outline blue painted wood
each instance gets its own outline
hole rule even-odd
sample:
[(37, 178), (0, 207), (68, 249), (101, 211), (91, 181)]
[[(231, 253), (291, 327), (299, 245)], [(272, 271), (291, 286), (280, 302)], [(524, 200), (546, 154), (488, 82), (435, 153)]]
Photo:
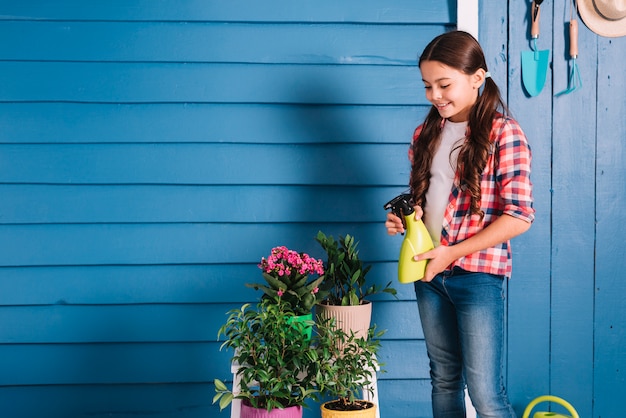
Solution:
[[(198, 265), (160, 265), (56, 266), (0, 268), (0, 306), (47, 305), (94, 305), (110, 304), (223, 303), (236, 303), (257, 300), (260, 294), (244, 285), (262, 280), (256, 261), (250, 263)], [(398, 301), (415, 301), (413, 286), (397, 284), (397, 261), (374, 262), (367, 280), (384, 286), (391, 280), (398, 293)], [(389, 309), (398, 309), (408, 318), (412, 318), (412, 306), (392, 302), (392, 308), (384, 305), (374, 310), (381, 323), (386, 323), (390, 320), (384, 312)], [(421, 331), (408, 324), (407, 328), (394, 330), (403, 335)], [(396, 300), (387, 295), (375, 295), (370, 298), (374, 301)], [(399, 243), (390, 242), (389, 246), (399, 251)], [(324, 256), (318, 251), (311, 254), (317, 257)], [(391, 325), (383, 327), (393, 332)], [(380, 315), (376, 313), (379, 309), (383, 311)]]
[[(89, 384), (145, 384), (170, 382), (207, 383), (217, 376), (226, 377), (230, 375), (230, 360), (232, 353), (219, 350), (220, 342), (200, 342), (132, 343), (52, 344), (0, 344), (0, 366), (3, 371), (0, 381), (0, 385), (47, 385), (70, 384), (74, 385)], [(114, 328), (124, 327), (125, 322), (111, 324)]]
[[(499, 30), (508, 31), (507, 44), (503, 42), (504, 34), (494, 35), (493, 58), (506, 52), (506, 89), (509, 108), (522, 127), (528, 139), (533, 153), (532, 170), (533, 192), (535, 200), (536, 218), (530, 230), (523, 235), (513, 240), (513, 272), (508, 288), (508, 337), (507, 388), (511, 402), (520, 417), (529, 401), (538, 396), (550, 393), (550, 334), (551, 268), (550, 253), (551, 249), (552, 159), (551, 139), (552, 125), (551, 76), (547, 77), (543, 93), (536, 97), (530, 98), (526, 95), (521, 82), (521, 51), (529, 51), (529, 27), (528, 20), (530, 3), (509, 1), (506, 27)], [(551, 4), (543, 4), (542, 9), (541, 49), (545, 49), (552, 37), (548, 27), (552, 17)], [(482, 22), (490, 28), (494, 22), (503, 25), (498, 19), (492, 22), (486, 17)]]
[[(55, 145), (41, 144), (0, 145), (0, 183), (58, 184), (125, 184), (248, 185), (260, 184), (303, 185), (401, 186), (407, 184), (409, 164), (406, 144), (284, 144), (279, 145), (245, 144), (97, 144), (90, 145), (70, 144)], [(333, 167), (333, 171), (320, 168)]]
[(29, 418), (37, 416), (44, 416), (53, 418), (90, 416), (97, 417), (115, 416), (122, 418), (130, 418), (145, 415), (156, 416), (160, 418), (187, 418), (228, 416), (226, 411), (220, 415), (219, 408), (211, 403), (214, 392), (213, 385), (206, 383), (186, 383), (182, 382), (144, 385), (55, 385), (33, 386), (0, 386), (0, 407), (5, 415), (15, 418)]
[[(47, 385), (134, 384), (142, 383), (147, 384), (169, 382), (200, 383), (212, 382), (216, 376), (227, 382), (232, 380), (230, 361), (234, 352), (220, 349), (221, 342), (208, 342), (199, 340), (190, 342), (182, 341), (171, 342), (75, 343), (4, 344), (0, 345), (0, 366), (4, 373), (0, 377), (0, 386), (9, 385)], [(415, 375), (424, 379), (428, 377), (427, 360), (422, 341), (385, 340), (380, 353), (381, 361), (385, 363), (381, 377), (392, 380), (405, 379)], [(390, 362), (394, 352), (405, 353), (413, 349), (415, 354), (407, 365), (397, 361)], [(125, 321), (109, 324), (114, 328), (125, 327)]]
[[(596, 158), (596, 125), (584, 117), (572, 118), (571, 115), (585, 115), (589, 110), (589, 104), (596, 100), (597, 90), (593, 83), (585, 83), (584, 89), (571, 94), (555, 98), (553, 107), (554, 123), (552, 138), (554, 155), (559, 157), (553, 159), (553, 222), (551, 330), (551, 392), (576, 403), (576, 409), (581, 416), (594, 416), (592, 397), (588, 394), (593, 393), (594, 335), (594, 316), (595, 214), (596, 203), (593, 198), (586, 199), (582, 196), (594, 196), (596, 185), (595, 170)], [(566, 53), (567, 49), (559, 32), (565, 26), (559, 20), (554, 29), (554, 92), (565, 89), (568, 72), (567, 61), (561, 59)], [(590, 56), (597, 56), (597, 36), (589, 30), (579, 30), (579, 50)], [(595, 60), (577, 60), (581, 74), (593, 77), (596, 67)], [(555, 2), (555, 13), (570, 5), (563, 0)], [(578, 322), (577, 318), (587, 318)], [(576, 386), (570, 383), (575, 380)]]
[[(313, 238), (318, 229), (358, 235), (364, 257), (375, 262), (373, 276), (380, 284), (394, 278), (399, 241), (384, 234), (381, 201), (404, 188), (408, 174), (406, 144), (428, 107), (414, 59), (432, 34), (456, 22), (456, 2), (369, 1), (280, 1), (273, 9), (252, 0), (222, 3), (161, 0), (128, 3), (117, 1), (85, 7), (74, 0), (53, 3), (17, 2), (1, 5), (0, 34), (16, 41), (0, 45), (0, 74), (8, 81), (0, 86), (0, 316), (0, 409), (11, 417), (50, 416), (217, 416), (217, 407), (210, 406), (212, 377), (229, 378), (228, 353), (214, 354), (216, 321), (204, 317), (258, 296), (242, 284), (258, 279), (257, 260), (279, 242), (315, 253)], [(619, 416), (625, 339), (620, 279), (626, 257), (619, 237), (623, 236), (624, 103), (617, 94), (626, 82), (619, 59), (624, 55), (624, 39), (599, 38), (580, 23), (583, 91), (555, 99), (551, 95), (564, 87), (568, 70), (563, 25), (566, 0), (543, 4), (540, 47), (552, 49), (552, 72), (540, 97), (526, 98), (521, 87), (520, 52), (528, 50), (528, 3), (500, 0), (497, 5), (480, 1), (480, 32), (489, 67), (532, 145), (537, 220), (529, 232), (514, 241), (514, 272), (509, 287), (508, 389), (518, 414), (537, 395), (550, 393), (570, 398), (583, 416)], [(380, 380), (383, 417), (430, 417), (427, 364), (411, 286), (399, 286), (401, 302), (376, 297), (375, 320), (388, 331), (381, 354), (390, 369)], [(242, 196), (242, 207), (223, 209), (232, 195)], [(241, 252), (241, 241), (253, 242)]]
[[(194, 383), (131, 385), (114, 386), (110, 385), (48, 386), (26, 386), (0, 387), (0, 406), (6, 414), (14, 418), (28, 418), (36, 416), (44, 409), (49, 417), (64, 417), (85, 415), (104, 416), (111, 414), (124, 418), (129, 418), (147, 414), (165, 418), (193, 418), (201, 416), (210, 417), (228, 416), (229, 410), (220, 414), (216, 405), (212, 407), (211, 400), (214, 392), (212, 384)], [(430, 381), (425, 380), (404, 380), (400, 381), (384, 380), (379, 381), (379, 394), (382, 400), (381, 406), (381, 415), (401, 418), (422, 417), (430, 416), (430, 397), (422, 396), (429, 391)], [(312, 405), (311, 409), (305, 409), (304, 418), (319, 416), (317, 405)], [(407, 395), (397, 396), (403, 392)], [(72, 402), (64, 401), (73, 398)], [(31, 399), (38, 399), (36, 403)]]
[(20, 3), (3, 5), (3, 19), (12, 20), (77, 20), (98, 21), (102, 20), (127, 21), (191, 21), (274, 22), (279, 21), (294, 22), (324, 22), (335, 23), (354, 22), (407, 23), (419, 22), (428, 23), (456, 23), (456, 2), (449, 0), (444, 2), (437, 0), (421, 1), (418, 8), (412, 0), (389, 0), (382, 4), (375, 0), (353, 0), (338, 2), (331, 0), (305, 0), (294, 3), (289, 0), (276, 0), (268, 7), (253, 0), (236, 0), (225, 3), (213, 3), (202, 0), (190, 0), (183, 2), (175, 0), (144, 0), (129, 4), (122, 0), (118, 0), (86, 8), (75, 0), (62, 0), (53, 5), (42, 3)]
[(0, 305), (11, 306), (38, 305), (101, 305), (105, 303), (111, 304), (184, 303), (194, 304), (201, 303), (225, 303), (251, 301), (259, 296), (254, 290), (246, 288), (244, 284), (260, 278), (256, 263), (249, 264), (182, 265), (90, 266), (77, 266), (0, 268)]
[[(101, 304), (85, 305), (77, 305), (66, 302), (52, 305), (1, 306), (3, 326), (0, 330), (0, 340), (7, 344), (64, 343), (104, 343), (194, 341), (217, 341), (218, 329), (226, 319), (226, 312), (240, 307), (241, 303), (207, 303), (129, 304), (121, 305), (108, 301), (109, 307)], [(373, 302), (373, 318), (379, 329), (387, 331), (384, 336), (384, 340), (418, 340), (424, 338), (418, 323), (417, 305), (415, 301), (395, 302), (391, 297)], [(255, 292), (247, 302), (255, 302), (260, 296), (260, 292)]]
[(426, 417), (432, 417), (432, 412), (430, 394), (431, 387), (430, 378), (423, 379), (379, 380), (378, 385), (380, 402), (381, 417), (407, 418)]
[[(23, 306), (1, 307), (3, 326), (0, 332), (0, 340), (6, 343), (30, 344), (41, 343), (72, 343), (77, 344), (90, 343), (171, 342), (216, 341), (220, 320), (225, 321), (227, 310), (238, 308), (240, 304), (179, 304), (106, 305), (71, 305), (61, 304), (49, 306)], [(198, 320), (204, 317), (208, 320)]]
[[(404, 190), (396, 187), (314, 186), (285, 186), (277, 187), (272, 185), (238, 186), (236, 192), (223, 185), (98, 185), (6, 184), (0, 186), (0, 223), (7, 224), (108, 223), (143, 223), (256, 222), (260, 223), (279, 222), (380, 222), (384, 204)], [(351, 211), (329, 212), (325, 209), (330, 207), (349, 208)], [(288, 196), (289, 204), (278, 204)]]
[[(11, 243), (0, 254), (0, 266), (108, 265), (157, 264), (258, 263), (262, 256), (267, 256), (273, 246), (282, 245), (322, 257), (323, 255), (314, 239), (320, 229), (336, 236), (336, 226), (321, 224), (267, 224), (245, 223), (221, 224), (199, 223), (195, 224), (76, 224), (40, 225), (0, 225), (0, 242)], [(381, 223), (342, 225), (342, 234), (351, 234), (360, 240), (360, 253), (364, 260), (377, 261), (397, 260), (397, 251), (401, 238), (388, 236)]]
[[(242, 285), (258, 277), (257, 262), (273, 245), (284, 244), (320, 253), (312, 238), (319, 228), (335, 235), (348, 232), (362, 239), (362, 256), (376, 263), (371, 274), (378, 283), (393, 280), (400, 241), (384, 234), (382, 204), (405, 188), (408, 174), (406, 147), (412, 131), (428, 109), (413, 59), (430, 37), (456, 21), (456, 3), (424, 2), (418, 11), (411, 2), (357, 3), (286, 3), (272, 11), (249, 1), (218, 6), (188, 2), (170, 8), (162, 1), (139, 4), (114, 3), (87, 9), (69, 0), (52, 8), (22, 4), (3, 10), (2, 34), (32, 34), (1, 50), (0, 72), (15, 84), (0, 88), (0, 149), (0, 191), (8, 198), (0, 209), (0, 242), (12, 243), (0, 265), (1, 309), (12, 325), (2, 330), (0, 350), (6, 360), (18, 358), (31, 366), (18, 378), (12, 364), (1, 384), (19, 385), (18, 396), (38, 395), (51, 403), (48, 416), (151, 413), (164, 416), (178, 410), (193, 416), (217, 414), (209, 404), (212, 377), (230, 378), (227, 354), (212, 355), (218, 345), (213, 334), (220, 321), (206, 318), (220, 310), (259, 296)], [(404, 285), (398, 302), (378, 296), (373, 314), (381, 326), (389, 325), (382, 354), (390, 369), (381, 382), (413, 381), (422, 383), (410, 393), (423, 409), (428, 393), (426, 359), (412, 288)], [(165, 382), (198, 382), (188, 394), (189, 383), (173, 385), (184, 400), (145, 402)], [(71, 412), (51, 394), (67, 399), (82, 396)], [(240, 207), (224, 209), (233, 195), (243, 195)], [(106, 404), (97, 384), (106, 383), (104, 391), (117, 400)], [(12, 408), (13, 416), (28, 415), (33, 407)], [(202, 400), (198, 400), (198, 387), (210, 390)], [(408, 369), (403, 362), (407, 355), (416, 360)], [(218, 35), (221, 42), (205, 43)], [(412, 406), (399, 408), (410, 415)], [(242, 250), (241, 240), (252, 242)]]
[(26, 102), (30, 101), (96, 103), (252, 103), (339, 104), (406, 105), (425, 104), (422, 81), (416, 66), (346, 65), (295, 65), (279, 64), (268, 66), (264, 64), (146, 63), (121, 63), (113, 62), (95, 63), (73, 62), (6, 62), (0, 62), (0, 73), (13, 83), (0, 85), (0, 102), (11, 101)]
[[(626, 392), (626, 380), (623, 373), (626, 368), (626, 306), (623, 301), (623, 296), (626, 292), (626, 283), (623, 279), (626, 268), (626, 250), (624, 244), (626, 233), (626, 184), (624, 180), (624, 168), (626, 164), (626, 148), (623, 138), (626, 131), (626, 103), (614, 93), (626, 84), (626, 75), (619, 65), (619, 58), (626, 50), (626, 37), (611, 39), (597, 38), (598, 55), (597, 78), (598, 101), (595, 108), (599, 118), (596, 127), (596, 148), (597, 158), (595, 172), (596, 242), (594, 296), (594, 315), (593, 414), (598, 417), (615, 416), (623, 413), (622, 401)], [(590, 76), (585, 73), (585, 86)]]
[[(154, 143), (253, 143), (259, 141), (266, 143), (308, 143), (331, 142), (370, 143), (399, 143), (406, 144), (416, 125), (422, 120), (428, 110), (428, 106), (365, 106), (242, 104), (184, 104), (153, 103), (142, 105), (137, 104), (33, 103), (0, 103), (0, 143)], [(73, 121), (67, 124), (68, 117)], [(303, 122), (307, 128), (303, 130)]]
[(183, 62), (264, 63), (406, 65), (415, 65), (417, 57), (415, 51), (423, 49), (428, 41), (447, 28), (443, 25), (389, 25), (381, 26), (347, 23), (333, 25), (333, 30), (329, 32), (327, 24), (274, 23), (260, 24), (224, 22), (209, 23), (151, 22), (140, 24), (136, 22), (69, 22), (13, 21), (0, 24), (0, 37), (15, 40), (0, 46), (0, 55), (6, 60), (45, 61)]

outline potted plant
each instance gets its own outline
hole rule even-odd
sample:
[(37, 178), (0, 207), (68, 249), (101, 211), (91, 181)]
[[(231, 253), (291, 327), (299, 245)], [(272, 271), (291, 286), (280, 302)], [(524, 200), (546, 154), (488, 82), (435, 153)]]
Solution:
[[(323, 261), (312, 257), (305, 253), (290, 250), (284, 246), (279, 246), (272, 249), (270, 254), (267, 258), (263, 257), (258, 265), (267, 284), (254, 283), (245, 285), (264, 292), (264, 297), (273, 300), (280, 299), (296, 316), (307, 316), (306, 320), (312, 318), (312, 308), (328, 294), (319, 288), (324, 279), (324, 272)], [(318, 279), (311, 279), (309, 275), (319, 275)]]
[[(214, 379), (216, 394), (212, 403), (219, 402), (220, 411), (227, 407), (234, 399), (241, 400), (241, 417), (302, 417), (302, 408), (308, 398), (318, 400), (318, 391), (315, 380), (318, 364), (315, 351), (311, 348), (317, 345), (316, 338), (310, 340), (303, 331), (303, 327), (312, 327), (312, 321), (303, 323), (290, 321), (294, 314), (286, 303), (279, 299), (264, 298), (255, 306), (246, 303), (240, 308), (229, 311), (226, 323), (219, 328), (218, 337), (224, 336), (225, 340), (219, 349), (229, 348), (234, 350), (233, 363), (237, 367), (236, 376), (237, 386), (230, 391), (220, 379)], [(284, 415), (288, 412), (295, 415)]]
[(397, 292), (391, 285), (391, 281), (384, 287), (375, 283), (369, 284), (365, 278), (372, 266), (366, 264), (359, 258), (358, 243), (352, 235), (339, 236), (339, 241), (319, 231), (315, 239), (326, 253), (327, 258), (324, 267), (325, 273), (322, 288), (324, 293), (327, 293), (327, 298), (318, 305), (317, 314), (322, 317), (332, 317), (336, 319), (336, 324), (344, 329), (347, 334), (353, 330), (358, 337), (366, 337), (371, 323), (372, 306), (367, 297), (379, 293), (387, 293), (395, 296)]
[(385, 331), (377, 331), (375, 326), (368, 329), (368, 338), (356, 336), (354, 332), (347, 333), (339, 327), (332, 326), (333, 318), (321, 320), (323, 325), (320, 329), (320, 345), (322, 349), (318, 351), (318, 364), (316, 382), (321, 393), (332, 400), (321, 404), (322, 418), (350, 417), (354, 416), (363, 417), (375, 417), (377, 405), (367, 400), (363, 400), (362, 391), (372, 390), (372, 381), (380, 367), (376, 356), (380, 346), (380, 338)]

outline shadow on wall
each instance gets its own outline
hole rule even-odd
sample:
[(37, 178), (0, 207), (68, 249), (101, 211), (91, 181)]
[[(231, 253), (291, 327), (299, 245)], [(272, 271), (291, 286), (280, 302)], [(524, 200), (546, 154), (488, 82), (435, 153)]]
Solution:
[(302, 189), (306, 191), (294, 202), (294, 209), (299, 212), (298, 222), (312, 222), (313, 236), (320, 229), (336, 237), (348, 233), (355, 235), (358, 240), (365, 242), (376, 241), (372, 235), (372, 222), (380, 222), (380, 232), (384, 232), (382, 225), (385, 215), (383, 208), (385, 201), (379, 200), (380, 192), (375, 189), (384, 184), (389, 177), (384, 171), (389, 164), (380, 152), (385, 146), (376, 142), (379, 138), (374, 137), (375, 133), (367, 130), (363, 118), (370, 113), (361, 110), (364, 106), (349, 105), (353, 101), (351, 92), (339, 87), (331, 80), (315, 78), (303, 80), (291, 102), (298, 103), (298, 110), (292, 120), (288, 120), (286, 125), (297, 137), (293, 146), (299, 149), (303, 159), (313, 158), (301, 166), (301, 178), (305, 179)]

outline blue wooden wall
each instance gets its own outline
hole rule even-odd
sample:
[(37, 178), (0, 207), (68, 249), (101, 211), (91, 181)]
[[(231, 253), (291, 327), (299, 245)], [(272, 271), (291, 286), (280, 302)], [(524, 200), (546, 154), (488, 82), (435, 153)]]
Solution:
[[(216, 335), (227, 310), (259, 296), (243, 284), (260, 279), (256, 263), (277, 244), (323, 256), (313, 239), (317, 231), (358, 236), (363, 257), (374, 264), (371, 277), (381, 283), (394, 279), (399, 241), (384, 234), (382, 204), (406, 187), (408, 172), (406, 149), (411, 133), (428, 109), (415, 59), (430, 38), (456, 25), (456, 2), (426, 1), (274, 1), (271, 6), (254, 1), (113, 1), (89, 6), (74, 0), (55, 2), (0, 2), (0, 99), (0, 411), (11, 417), (137, 416), (192, 417), (220, 416), (211, 402), (213, 377), (229, 378), (229, 352), (220, 352)], [(509, 392), (518, 412), (534, 397), (548, 392), (571, 399), (583, 417), (619, 417), (616, 400), (626, 393), (623, 371), (626, 367), (622, 271), (626, 268), (624, 198), (625, 75), (617, 60), (624, 55), (626, 39), (602, 39), (581, 26), (581, 71), (585, 82), (583, 91), (556, 99), (550, 94), (565, 87), (567, 74), (563, 29), (565, 0), (543, 6), (542, 49), (554, 49), (554, 63), (544, 93), (532, 99), (525, 96), (520, 85), (519, 51), (527, 50), (526, 3), (498, 1), (498, 7), (481, 5), (480, 35), (491, 70), (530, 139), (534, 152), (534, 179), (538, 218), (531, 231), (515, 241), (514, 276), (509, 287)], [(373, 321), (387, 330), (381, 355), (388, 372), (380, 376), (381, 411), (384, 417), (430, 417), (428, 368), (412, 287), (397, 285), (400, 299), (376, 298)], [(314, 408), (306, 417), (319, 416)]]
[(521, 87), (520, 51), (531, 51), (528, 39), (528, 22), (519, 16), (528, 16), (529, 3), (509, 1), (508, 103), (526, 131), (534, 151), (533, 170), (538, 220), (529, 233), (515, 241), (519, 256), (514, 260), (514, 271), (509, 290), (509, 389), (517, 410), (537, 395), (548, 393), (562, 397), (573, 403), (581, 417), (607, 418), (623, 416), (621, 401), (626, 395), (626, 306), (622, 300), (626, 292), (625, 274), (626, 266), (626, 213), (622, 208), (626, 205), (624, 173), (626, 168), (626, 95), (626, 72), (618, 62), (626, 53), (626, 38), (603, 38), (590, 31), (579, 18), (579, 56), (577, 61), (583, 81), (583, 88), (569, 95), (553, 96), (567, 88), (569, 69), (568, 25), (570, 17), (570, 1), (556, 0), (542, 4), (542, 25), (538, 48), (550, 50), (551, 68), (543, 91), (538, 97), (528, 98)]

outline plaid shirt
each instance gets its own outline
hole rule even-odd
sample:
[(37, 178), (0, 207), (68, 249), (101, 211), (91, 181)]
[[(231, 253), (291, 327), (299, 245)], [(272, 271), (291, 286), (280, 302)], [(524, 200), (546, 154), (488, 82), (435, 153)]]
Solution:
[[(469, 215), (470, 195), (459, 184), (461, 183), (457, 172), (444, 216), (440, 245), (451, 246), (471, 237), (486, 227), (501, 215), (506, 214), (533, 223), (535, 210), (533, 208), (532, 185), (530, 180), (531, 160), (530, 147), (525, 136), (517, 122), (510, 118), (498, 115), (494, 120), (490, 138), (493, 145), (487, 164), (482, 174), (480, 207), (484, 214), (483, 220), (479, 215)], [(488, 273), (510, 277), (512, 269), (510, 240), (493, 247), (462, 257), (450, 265), (448, 270), (456, 266), (468, 271)], [(414, 132), (413, 141), (417, 141), (422, 128), (421, 124)], [(413, 162), (412, 146), (409, 150), (409, 160)], [(497, 167), (495, 158), (496, 152), (498, 156)]]

